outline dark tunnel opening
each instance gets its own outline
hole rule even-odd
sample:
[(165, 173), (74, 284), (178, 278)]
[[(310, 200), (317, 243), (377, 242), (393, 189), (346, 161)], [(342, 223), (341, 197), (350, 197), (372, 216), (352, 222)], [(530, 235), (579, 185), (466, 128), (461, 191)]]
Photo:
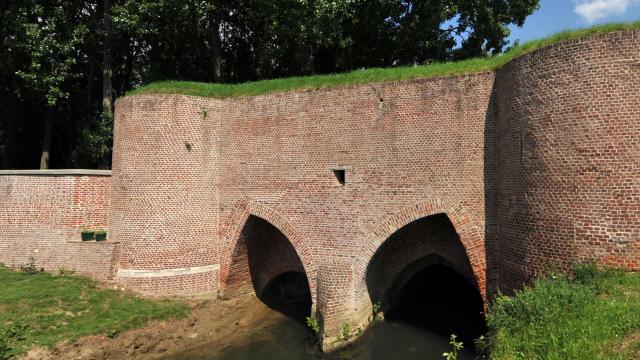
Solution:
[(304, 322), (307, 316), (311, 315), (312, 301), (310, 288), (305, 269), (296, 250), (289, 240), (280, 230), (267, 220), (256, 216), (251, 216), (244, 225), (242, 236), (243, 241), (238, 244), (236, 252), (236, 258), (232, 267), (231, 286), (242, 293), (250, 293), (252, 289), (258, 299), (271, 308), (291, 318)]
[(296, 320), (303, 321), (311, 314), (312, 299), (307, 277), (304, 273), (291, 271), (277, 276), (269, 282), (258, 296), (262, 302), (271, 308), (283, 314)]
[(473, 348), (474, 340), (486, 333), (483, 301), (478, 290), (466, 279), (455, 271), (442, 264), (434, 264), (414, 274), (394, 295), (393, 299), (385, 314), (386, 319), (404, 321), (420, 327), (447, 338), (452, 334), (456, 334), (468, 350)]

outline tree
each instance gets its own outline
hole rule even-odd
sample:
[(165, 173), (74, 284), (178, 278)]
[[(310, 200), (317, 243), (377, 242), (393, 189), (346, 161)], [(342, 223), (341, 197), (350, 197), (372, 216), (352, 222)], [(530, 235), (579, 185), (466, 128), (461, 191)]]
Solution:
[(538, 6), (539, 0), (155, 0), (12, 0), (0, 2), (0, 157), (3, 167), (34, 167), (39, 157), (41, 167), (71, 167), (108, 168), (110, 164), (113, 122), (113, 99), (142, 84), (167, 79), (230, 83), (289, 76), (330, 73), (369, 67), (412, 65), (496, 54), (506, 47), (510, 24), (520, 25)]
[(42, 143), (42, 153), (39, 167), (46, 170), (49, 166), (51, 144), (56, 108), (60, 100), (68, 97), (68, 93), (63, 89), (63, 84), (70, 80), (71, 68), (76, 59), (75, 48), (80, 42), (86, 32), (87, 28), (76, 23), (77, 14), (75, 12), (79, 4), (75, 1), (51, 0), (53, 1), (28, 1), (18, 12), (22, 19), (21, 30), (24, 35), (26, 52), (30, 61), (26, 65), (15, 73), (28, 84), (36, 93), (40, 94), (46, 109), (46, 116), (44, 133)]

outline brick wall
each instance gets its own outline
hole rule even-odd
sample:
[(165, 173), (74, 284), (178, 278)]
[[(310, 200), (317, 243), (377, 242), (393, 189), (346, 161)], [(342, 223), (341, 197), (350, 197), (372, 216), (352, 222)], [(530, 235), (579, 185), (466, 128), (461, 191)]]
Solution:
[(116, 245), (113, 241), (97, 242), (81, 242), (79, 232), (82, 227), (89, 227), (107, 229), (110, 188), (110, 172), (74, 170), (52, 171), (0, 171), (0, 262), (10, 266), (18, 266), (26, 263), (33, 257), (38, 268), (43, 268), (48, 271), (57, 271), (61, 268), (72, 270), (104, 280), (111, 279), (113, 275), (113, 258)]
[(113, 175), (109, 230), (113, 237), (121, 243), (118, 277), (121, 282), (146, 293), (162, 295), (192, 293), (217, 289), (219, 262), (217, 254), (219, 245), (218, 237), (218, 133), (217, 126), (221, 112), (211, 107), (208, 99), (164, 95), (123, 98), (116, 102), (112, 171)]
[[(498, 72), (319, 89), (222, 100), (173, 95), (139, 95), (118, 99), (116, 108), (111, 207), (109, 229), (113, 240), (121, 242), (117, 266), (118, 281), (150, 294), (183, 294), (211, 290), (228, 290), (254, 276), (267, 282), (281, 271), (293, 270), (293, 259), (298, 259), (308, 278), (314, 305), (327, 339), (336, 334), (345, 319), (362, 324), (370, 312), (372, 289), (388, 289), (394, 274), (419, 257), (438, 256), (476, 285), (485, 300), (498, 286), (509, 291), (547, 266), (568, 267), (572, 262), (592, 259), (631, 270), (640, 270), (640, 101), (637, 80), (640, 76), (640, 32), (632, 31), (612, 33), (550, 46), (515, 60)], [(246, 230), (252, 221), (264, 221), (278, 230), (250, 241), (287, 238), (292, 247), (282, 246), (255, 261), (254, 274), (250, 271)], [(434, 229), (413, 230), (414, 222), (445, 215), (457, 235), (427, 243)], [(16, 240), (35, 223), (58, 224), (57, 219), (39, 220), (58, 213), (61, 205), (47, 199), (48, 209), (24, 213), (25, 225), (13, 226)], [(415, 253), (386, 241), (401, 238), (409, 233)], [(346, 185), (339, 184), (333, 172), (337, 169), (346, 171)], [(379, 282), (366, 280), (369, 273), (381, 274)], [(15, 222), (5, 209), (5, 223)], [(12, 207), (22, 207), (19, 196)]]
[[(484, 295), (486, 283), (485, 223), (493, 221), (485, 208), (495, 194), (495, 182), (486, 169), (495, 167), (492, 145), (484, 142), (493, 125), (493, 73), (485, 73), (455, 77), (362, 85), (329, 90), (317, 90), (221, 100), (167, 95), (140, 95), (121, 99), (117, 102), (113, 171), (111, 231), (122, 244), (121, 273), (120, 280), (149, 293), (194, 292), (208, 287), (219, 289), (212, 280), (219, 276), (221, 288), (250, 278), (243, 254), (244, 229), (252, 216), (265, 220), (279, 230), (291, 243), (307, 275), (315, 302), (328, 305), (317, 309), (327, 323), (342, 324), (344, 317), (366, 317), (371, 304), (365, 279), (370, 258), (390, 234), (419, 218), (444, 213), (450, 218), (460, 238), (455, 253), (461, 249), (468, 257), (473, 279)], [(274, 255), (262, 257), (260, 269), (279, 269), (289, 258)], [(195, 283), (189, 269), (205, 266), (221, 269)], [(328, 264), (348, 264), (347, 268), (324, 271), (324, 293), (318, 292), (320, 266)], [(339, 184), (332, 169), (346, 170), (346, 185)], [(253, 277), (270, 278), (278, 274), (264, 270)], [(186, 270), (175, 277), (163, 270), (179, 268)], [(342, 295), (321, 301), (322, 296)], [(147, 276), (133, 279), (130, 274)], [(334, 275), (343, 280), (330, 281)]]
[(598, 260), (599, 264), (640, 271), (640, 31), (612, 33), (582, 40), (575, 40), (545, 48), (510, 62), (497, 73), (498, 107), (498, 218), (502, 285), (504, 289), (512, 289), (545, 268), (566, 268), (574, 261)]

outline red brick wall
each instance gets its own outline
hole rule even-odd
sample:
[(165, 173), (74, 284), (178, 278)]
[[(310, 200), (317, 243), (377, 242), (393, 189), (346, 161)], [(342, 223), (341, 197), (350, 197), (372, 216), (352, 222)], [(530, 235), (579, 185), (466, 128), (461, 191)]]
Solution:
[[(122, 282), (147, 293), (160, 295), (192, 293), (217, 289), (218, 270), (210, 266), (220, 263), (217, 256), (218, 240), (218, 126), (220, 112), (210, 106), (211, 100), (189, 97), (158, 95), (123, 98), (117, 101), (115, 117), (112, 194), (109, 229), (114, 238), (121, 242), (118, 279)], [(175, 270), (178, 274), (167, 274), (158, 270)]]
[[(469, 267), (457, 270), (473, 280), (484, 297), (498, 286), (510, 290), (553, 261), (566, 268), (572, 262), (596, 258), (600, 263), (638, 269), (640, 120), (637, 81), (640, 70), (640, 37), (638, 32), (618, 32), (546, 47), (514, 61), (498, 72), (310, 90), (222, 100), (172, 95), (138, 95), (117, 100), (110, 231), (122, 244), (118, 279), (146, 292), (162, 294), (217, 290), (249, 277), (243, 229), (253, 215), (270, 223), (291, 243), (308, 277), (317, 312), (330, 333), (349, 317), (357, 324), (367, 317), (371, 305), (365, 276), (375, 253), (395, 233), (423, 217), (445, 213), (458, 235), (455, 247), (421, 247), (425, 255), (437, 253), (454, 264), (462, 264), (462, 250)], [(276, 255), (261, 258), (263, 268), (277, 269), (284, 256)], [(346, 169), (346, 186), (340, 185), (331, 170)]]
[(640, 31), (612, 33), (582, 40), (575, 40), (545, 48), (511, 62), (497, 73), (498, 107), (498, 218), (502, 285), (506, 290), (518, 286), (526, 279), (547, 267), (567, 267), (574, 261), (597, 260), (600, 264), (640, 271)]
[(91, 171), (0, 171), (0, 262), (10, 266), (18, 266), (26, 263), (33, 257), (38, 268), (53, 271), (63, 268), (103, 279), (111, 279), (113, 274), (113, 256), (116, 245), (113, 241), (99, 242), (81, 242), (79, 232), (82, 227), (106, 228), (108, 221), (110, 186), (109, 172)]

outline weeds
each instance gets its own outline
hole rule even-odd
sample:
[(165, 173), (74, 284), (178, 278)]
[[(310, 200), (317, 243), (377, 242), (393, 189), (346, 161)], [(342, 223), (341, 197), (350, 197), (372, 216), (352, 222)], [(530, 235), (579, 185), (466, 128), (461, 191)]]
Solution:
[(351, 329), (350, 325), (348, 321), (344, 321), (343, 326), (342, 332), (341, 339), (346, 341), (347, 340), (351, 338)]
[(487, 316), (489, 332), (486, 338), (476, 341), (478, 352), (484, 355), (479, 358), (485, 358), (490, 353), (492, 359), (498, 360), (507, 359), (624, 359), (633, 358), (633, 354), (620, 350), (622, 341), (635, 332), (640, 331), (640, 276), (609, 270), (598, 269), (592, 264), (576, 266), (571, 277), (563, 275), (553, 275), (544, 276), (535, 281), (534, 286), (517, 292), (514, 297), (500, 296), (496, 299)]
[(379, 316), (382, 310), (382, 306), (380, 302), (376, 302), (378, 303), (373, 304), (372, 309), (372, 315), (371, 322), (374, 322), (380, 320), (380, 316)]
[(449, 344), (452, 345), (452, 351), (443, 353), (442, 356), (448, 360), (457, 360), (458, 354), (459, 351), (463, 349), (463, 343), (457, 341), (457, 337), (454, 333), (450, 336), (450, 340)]
[(35, 264), (35, 259), (34, 257), (30, 257), (28, 262), (24, 264), (20, 265), (19, 269), (22, 274), (31, 275), (38, 273), (38, 271)]
[(62, 267), (58, 269), (58, 274), (61, 276), (71, 276), (75, 274), (75, 270), (65, 269), (67, 268)]
[(306, 322), (309, 329), (316, 335), (318, 335), (320, 332), (320, 326), (318, 321), (314, 318), (310, 317), (306, 317)]
[(15, 358), (19, 353), (16, 347), (16, 344), (25, 340), (29, 329), (29, 326), (21, 319), (19, 319), (10, 323), (5, 323), (0, 329), (0, 360), (7, 360)]

